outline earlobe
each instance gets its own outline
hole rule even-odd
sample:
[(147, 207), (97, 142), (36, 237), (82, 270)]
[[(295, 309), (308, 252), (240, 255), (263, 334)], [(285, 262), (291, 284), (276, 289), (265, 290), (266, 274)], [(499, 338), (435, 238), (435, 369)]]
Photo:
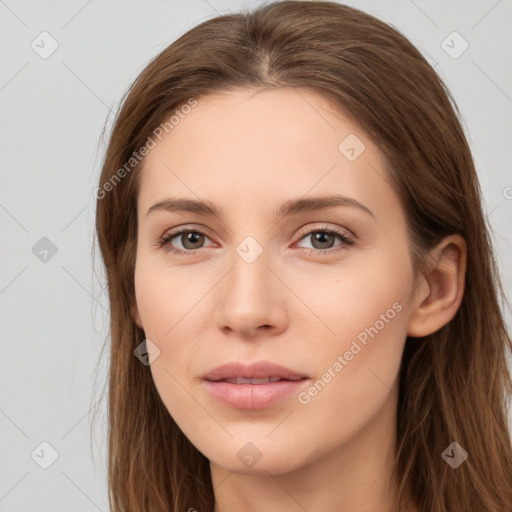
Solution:
[(423, 278), (423, 283), (426, 293), (418, 294), (416, 301), (412, 304), (407, 334), (411, 337), (423, 337), (438, 331), (454, 317), (462, 301), (464, 290), (467, 254), (467, 247), (464, 238), (459, 235), (450, 235), (444, 239), (432, 252), (433, 267), (429, 274), (428, 279)]

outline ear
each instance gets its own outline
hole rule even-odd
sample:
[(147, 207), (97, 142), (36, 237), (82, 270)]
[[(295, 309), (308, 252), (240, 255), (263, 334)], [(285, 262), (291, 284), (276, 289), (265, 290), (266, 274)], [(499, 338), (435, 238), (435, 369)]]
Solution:
[(464, 291), (467, 255), (467, 246), (463, 237), (457, 234), (445, 238), (430, 252), (430, 257), (434, 264), (426, 280), (423, 276), (419, 285), (421, 290), (411, 305), (407, 335), (411, 337), (423, 337), (438, 331), (454, 317), (461, 303)]
[(143, 327), (141, 319), (137, 305), (135, 299), (134, 301), (131, 308), (132, 315), (135, 322), (137, 326), (141, 329), (143, 329)]

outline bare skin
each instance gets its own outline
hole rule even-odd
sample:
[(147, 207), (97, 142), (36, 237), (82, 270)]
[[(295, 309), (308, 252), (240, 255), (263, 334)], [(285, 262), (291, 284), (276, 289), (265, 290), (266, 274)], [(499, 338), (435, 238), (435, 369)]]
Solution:
[[(431, 254), (437, 265), (426, 281), (414, 282), (406, 228), (406, 216), (385, 172), (383, 157), (377, 146), (352, 122), (314, 91), (236, 89), (200, 98), (196, 107), (146, 156), (138, 202), (138, 244), (135, 276), (136, 300), (133, 310), (135, 320), (161, 352), (151, 365), (154, 382), (170, 414), (191, 442), (209, 459), (216, 501), (215, 512), (302, 511), (390, 512), (399, 364), (407, 335), (417, 337), (434, 333), (453, 318), (462, 300), (466, 260), (464, 239), (456, 235), (446, 238)], [(202, 387), (202, 374), (228, 361), (255, 362), (263, 359), (281, 364), (309, 376), (300, 391), (267, 408), (256, 410), (237, 409), (219, 402)], [(355, 206), (333, 206), (317, 210), (302, 210), (280, 218), (274, 214), (285, 201), (336, 194), (356, 200), (373, 213)], [(222, 217), (192, 212), (157, 209), (147, 214), (153, 204), (171, 197), (208, 201), (222, 211)], [(178, 234), (162, 248), (157, 241), (176, 227), (204, 233), (203, 239)], [(339, 144), (352, 133), (366, 146), (350, 150)], [(249, 466), (238, 453), (243, 449), (261, 458)], [(330, 230), (335, 229), (355, 242), (349, 245)], [(240, 255), (263, 251), (250, 263)], [(180, 249), (187, 254), (172, 253), (167, 249)], [(319, 379), (324, 385), (315, 392)]]

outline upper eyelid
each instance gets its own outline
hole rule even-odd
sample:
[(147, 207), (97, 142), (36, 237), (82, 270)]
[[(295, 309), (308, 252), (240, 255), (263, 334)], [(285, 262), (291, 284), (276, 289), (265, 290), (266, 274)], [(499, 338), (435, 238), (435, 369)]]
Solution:
[[(303, 225), (299, 230), (298, 237), (297, 241), (298, 241), (314, 232), (330, 231), (335, 235), (339, 237), (343, 236), (351, 240), (353, 240), (357, 238), (355, 234), (346, 228), (327, 226), (322, 222), (322, 226), (305, 228)], [(185, 225), (183, 226), (177, 227), (167, 231), (162, 235), (161, 239), (165, 238), (169, 239), (168, 242), (181, 235), (187, 232), (198, 232), (207, 236), (210, 238), (209, 229), (203, 226), (197, 227), (190, 225)], [(197, 250), (203, 249), (201, 248)]]
[(338, 226), (329, 226), (324, 223), (321, 225), (323, 226), (305, 228), (303, 229), (304, 226), (299, 229), (299, 234), (309, 234), (316, 231), (331, 231), (337, 234), (345, 235), (351, 238), (356, 237), (351, 231), (346, 228)]
[[(324, 223), (319, 222), (323, 226), (304, 228), (312, 223), (309, 222), (299, 228), (298, 231), (300, 233), (308, 233), (311, 231), (332, 230), (335, 231), (347, 231), (349, 236), (355, 236), (353, 232), (344, 227), (336, 226), (329, 226)], [(196, 227), (195, 225), (184, 225), (169, 229), (164, 232), (163, 236), (170, 234), (178, 234), (184, 231), (196, 231), (201, 232), (207, 234), (212, 232), (210, 229), (203, 226)]]
[(210, 236), (210, 232), (211, 232), (208, 228), (185, 225), (186, 226), (180, 226), (175, 228), (169, 229), (165, 231), (161, 238), (174, 237), (178, 235), (183, 234), (183, 232), (198, 232)]

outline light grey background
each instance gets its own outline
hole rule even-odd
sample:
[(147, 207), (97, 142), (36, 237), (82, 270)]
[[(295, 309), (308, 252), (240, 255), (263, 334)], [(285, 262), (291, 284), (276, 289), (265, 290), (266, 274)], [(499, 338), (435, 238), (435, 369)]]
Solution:
[[(229, 0), (157, 1), (83, 0), (43, 2), (15, 0), (0, 0), (0, 140), (1, 148), (0, 218), (2, 234), (0, 275), (1, 336), (0, 381), (0, 511), (108, 511), (105, 464), (105, 358), (95, 379), (100, 350), (107, 333), (107, 305), (99, 257), (93, 269), (92, 247), (96, 184), (106, 143), (99, 138), (106, 122), (108, 131), (122, 94), (152, 57), (194, 25), (218, 14), (261, 3)], [(346, 2), (393, 24), (421, 50), (450, 87), (462, 113), (464, 124), (475, 158), (508, 297), (512, 288), (512, 187), (512, 115), (512, 1), (362, 0)], [(45, 30), (59, 43), (56, 51), (45, 59), (31, 47), (32, 43), (41, 52), (51, 50), (51, 40), (40, 35)], [(51, 462), (51, 450), (41, 442), (48, 442), (59, 456), (47, 470), (38, 465)], [(91, 413), (95, 410), (98, 419), (91, 453)], [(58, 251), (43, 253), (49, 241), (38, 242), (46, 236)], [(464, 39), (470, 47), (455, 59), (451, 57), (464, 48)], [(510, 311), (506, 311), (507, 323), (511, 326)]]

